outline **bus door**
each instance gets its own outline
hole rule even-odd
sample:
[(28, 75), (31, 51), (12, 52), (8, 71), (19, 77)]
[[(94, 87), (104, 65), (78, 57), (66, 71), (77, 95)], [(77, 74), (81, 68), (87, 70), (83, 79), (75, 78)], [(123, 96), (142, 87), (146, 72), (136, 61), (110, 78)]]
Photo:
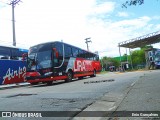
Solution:
[(53, 48), (52, 51), (52, 63), (53, 67), (52, 65), (53, 69), (53, 75), (56, 76), (57, 76), (57, 72), (58, 72), (56, 68), (57, 67), (59, 66), (59, 62), (58, 57), (59, 57), (59, 53), (56, 48)]
[(52, 56), (52, 60), (53, 64), (52, 62), (53, 65), (54, 73), (55, 76), (61, 76), (65, 74), (64, 63), (64, 45), (62, 44), (57, 43), (59, 44), (54, 44), (54, 47), (52, 49), (52, 53), (53, 51)]

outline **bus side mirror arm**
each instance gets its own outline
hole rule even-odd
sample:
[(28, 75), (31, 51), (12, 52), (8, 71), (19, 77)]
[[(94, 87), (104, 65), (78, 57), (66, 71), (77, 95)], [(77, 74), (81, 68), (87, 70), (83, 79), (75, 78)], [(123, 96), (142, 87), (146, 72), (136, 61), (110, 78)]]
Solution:
[(22, 59), (24, 62), (25, 58), (25, 57), (29, 56), (27, 55), (29, 54), (25, 53), (22, 55)]

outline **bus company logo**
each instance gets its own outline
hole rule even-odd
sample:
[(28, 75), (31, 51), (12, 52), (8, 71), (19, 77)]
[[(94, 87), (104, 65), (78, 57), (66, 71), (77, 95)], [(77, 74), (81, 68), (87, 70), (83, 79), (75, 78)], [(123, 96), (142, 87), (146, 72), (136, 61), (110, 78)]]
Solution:
[(84, 61), (78, 60), (76, 60), (75, 63), (74, 67), (74, 71), (83, 71), (90, 70), (92, 67), (91, 68), (92, 64), (91, 66), (91, 61), (83, 60)]
[(2, 117), (12, 117), (11, 114), (11, 112), (2, 112)]
[(18, 70), (11, 70), (11, 68), (8, 69), (5, 75), (4, 77), (3, 75), (3, 81), (4, 79), (3, 83), (5, 83), (6, 80), (10, 81), (12, 79), (17, 78), (21, 79), (22, 77), (24, 81), (24, 79), (26, 74), (26, 67), (24, 66), (23, 68), (19, 67)]

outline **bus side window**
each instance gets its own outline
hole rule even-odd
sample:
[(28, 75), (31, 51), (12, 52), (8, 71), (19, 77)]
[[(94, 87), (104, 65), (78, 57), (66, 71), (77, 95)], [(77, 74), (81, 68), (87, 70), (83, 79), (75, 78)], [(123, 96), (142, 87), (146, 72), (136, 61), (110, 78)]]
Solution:
[(78, 49), (76, 48), (72, 48), (72, 51), (73, 57), (77, 57), (78, 53)]
[(72, 52), (71, 47), (66, 45), (65, 48), (65, 57), (71, 57), (72, 56)]
[(85, 57), (85, 51), (83, 49), (83, 55), (82, 55), (84, 59)]
[(10, 58), (6, 56), (2, 56), (4, 57), (1, 57), (1, 59), (8, 59)]
[(12, 56), (11, 59), (15, 60), (19, 60), (19, 58), (15, 56)]
[(84, 51), (84, 58), (87, 59), (88, 57), (88, 55), (86, 51)]
[(84, 58), (85, 58), (84, 53), (84, 51), (83, 50), (79, 50), (77, 57)]
[(96, 60), (96, 55), (94, 53), (93, 60)]
[(99, 61), (99, 57), (100, 56), (96, 55), (96, 60)]
[(15, 60), (19, 60), (18, 56), (20, 55), (17, 53), (19, 53), (18, 49), (16, 49), (12, 48), (11, 51), (11, 59)]
[(1, 57), (0, 58), (3, 59), (9, 59), (11, 55), (10, 49), (9, 49), (5, 47), (0, 47), (0, 55)]
[(92, 56), (91, 53), (88, 53), (88, 60), (91, 60)]

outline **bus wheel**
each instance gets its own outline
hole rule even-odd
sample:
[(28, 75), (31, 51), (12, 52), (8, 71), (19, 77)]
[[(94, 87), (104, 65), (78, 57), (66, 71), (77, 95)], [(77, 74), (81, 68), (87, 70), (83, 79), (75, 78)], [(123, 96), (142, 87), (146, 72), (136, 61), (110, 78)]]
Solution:
[(73, 75), (72, 71), (68, 71), (67, 74), (67, 79), (64, 81), (68, 82), (72, 81), (73, 77)]
[(96, 77), (96, 70), (94, 70), (93, 73), (94, 74), (89, 77)]

